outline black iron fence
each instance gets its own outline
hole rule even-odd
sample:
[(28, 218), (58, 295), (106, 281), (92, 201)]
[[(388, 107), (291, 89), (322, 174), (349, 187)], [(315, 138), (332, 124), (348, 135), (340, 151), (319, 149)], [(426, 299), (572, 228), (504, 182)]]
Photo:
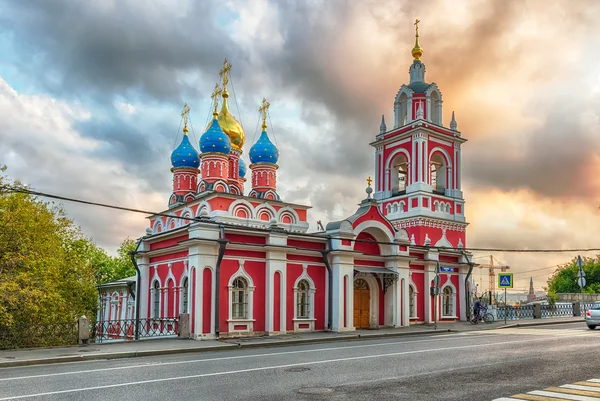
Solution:
[(42, 347), (63, 346), (74, 345), (78, 343), (78, 322), (74, 322), (45, 324), (34, 323), (30, 324), (19, 324), (8, 326), (0, 325), (0, 350)]
[(541, 312), (542, 318), (553, 317), (561, 317), (574, 316), (573, 303), (557, 303), (555, 304), (541, 305)]
[(499, 306), (497, 309), (497, 319), (501, 320), (505, 319), (505, 315), (507, 320), (532, 319), (534, 318), (533, 311), (533, 305), (523, 305), (518, 307), (506, 306)]
[(179, 320), (176, 318), (142, 318), (136, 323), (135, 319), (114, 320), (106, 321), (99, 321), (91, 325), (91, 331), (90, 340), (98, 343), (112, 341), (135, 340), (135, 339), (155, 337), (168, 337), (177, 336), (179, 332)]

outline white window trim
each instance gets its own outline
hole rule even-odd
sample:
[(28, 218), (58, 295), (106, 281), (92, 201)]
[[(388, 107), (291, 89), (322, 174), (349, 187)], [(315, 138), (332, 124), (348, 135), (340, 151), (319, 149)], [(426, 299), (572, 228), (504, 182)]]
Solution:
[[(314, 309), (315, 301), (314, 301), (316, 290), (314, 282), (307, 272), (308, 267), (307, 263), (302, 265), (303, 270), (302, 274), (295, 280), (293, 291), (293, 298), (294, 306), (293, 315), (294, 331), (314, 331), (316, 318), (314, 316)], [(309, 285), (309, 318), (298, 318), (297, 298), (299, 293), (299, 282), (305, 279)], [(309, 324), (309, 328), (300, 328), (300, 325), (304, 325), (308, 323)]]
[[(180, 314), (185, 313), (186, 313), (191, 315), (190, 290), (190, 280), (189, 276), (186, 274), (181, 278), (180, 285), (180, 291), (179, 295), (180, 301), (180, 309), (179, 307)], [(184, 305), (184, 298), (188, 298), (186, 299), (185, 300), (187, 305), (187, 309), (184, 313), (183, 309)], [(187, 288), (184, 292), (184, 283), (187, 278)]]
[[(441, 314), (443, 318), (452, 318), (456, 319), (456, 303), (457, 293), (456, 289), (452, 283), (448, 282), (441, 288)], [(451, 309), (450, 314), (444, 314), (445, 309), (444, 305), (444, 301), (445, 297), (444, 292), (446, 288), (450, 288), (452, 292)], [(450, 276), (446, 279), (450, 280)]]
[[(418, 293), (416, 285), (409, 283), (408, 288), (409, 286), (409, 319), (413, 319), (414, 320), (418, 319), (417, 309), (418, 301)], [(411, 287), (413, 291), (413, 297), (414, 301), (413, 305), (413, 309), (414, 315), (410, 310), (410, 291)]]
[[(230, 278), (228, 285), (228, 330), (229, 333), (249, 333), (253, 332), (253, 327), (255, 320), (253, 317), (253, 298), (255, 286), (251, 276), (245, 271), (244, 266), (245, 261), (241, 260), (239, 262), (239, 269)], [(233, 283), (238, 278), (242, 278), (246, 280), (247, 284), (247, 311), (248, 311), (246, 319), (234, 319), (232, 316), (232, 305)], [(245, 324), (247, 329), (238, 330), (234, 330), (235, 325)]]
[[(159, 279), (156, 278), (152, 280), (150, 288), (151, 296), (151, 308), (149, 317), (153, 320), (157, 320), (161, 318), (162, 302), (161, 296), (162, 292), (161, 284)], [(155, 312), (156, 310), (155, 306), (156, 300), (158, 294), (158, 312), (159, 316), (156, 316)], [(155, 287), (155, 283), (158, 283), (158, 288)]]

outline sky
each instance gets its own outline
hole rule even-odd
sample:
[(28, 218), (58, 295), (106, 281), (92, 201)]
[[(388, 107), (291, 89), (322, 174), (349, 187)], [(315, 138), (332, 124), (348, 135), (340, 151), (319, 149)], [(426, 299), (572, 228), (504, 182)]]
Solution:
[[(597, 228), (600, 222), (600, 52), (599, 2), (558, 0), (421, 0), (310, 0), (299, 2), (279, 0), (100, 0), (0, 1), (0, 145), (0, 163), (8, 166), (7, 173), (40, 191), (152, 211), (166, 210), (171, 188), (170, 154), (180, 140), (181, 109), (185, 102), (191, 107), (192, 138), (196, 144), (210, 115), (210, 95), (225, 57), (232, 63), (231, 109), (246, 129), (245, 155), (258, 136), (258, 108), (264, 96), (271, 104), (269, 133), (280, 149), (278, 191), (284, 201), (311, 204), (310, 227), (316, 230), (316, 220), (331, 221), (351, 215), (365, 195), (366, 177), (374, 175), (374, 150), (368, 145), (378, 132), (382, 113), (391, 126), (395, 93), (407, 82), (417, 17), (427, 81), (438, 83), (444, 98), (444, 124), (448, 125), (453, 110), (466, 143), (463, 147), (463, 187), (468, 222), (467, 246), (480, 248), (555, 249), (599, 247)], [(68, 214), (100, 245), (113, 253), (124, 238), (142, 236), (148, 223), (143, 215), (65, 203)], [(499, 263), (511, 265), (517, 289), (525, 289), (533, 275), (536, 290), (542, 288), (555, 266), (577, 256), (569, 253), (525, 254), (493, 252)], [(488, 253), (475, 253), (475, 262), (487, 263)]]

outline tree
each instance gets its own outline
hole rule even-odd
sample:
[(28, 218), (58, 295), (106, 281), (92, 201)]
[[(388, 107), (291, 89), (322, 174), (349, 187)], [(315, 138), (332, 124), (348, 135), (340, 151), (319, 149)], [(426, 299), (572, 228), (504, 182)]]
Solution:
[[(559, 267), (548, 280), (547, 292), (550, 299), (553, 301), (558, 293), (580, 293), (581, 289), (578, 284), (578, 273), (577, 258), (574, 258), (572, 261)], [(586, 276), (586, 285), (584, 288), (584, 293), (600, 293), (600, 263), (597, 258), (583, 258), (584, 264), (583, 269)]]
[[(99, 265), (105, 262), (102, 253), (67, 216), (61, 206), (42, 201), (27, 193), (22, 192), (24, 188), (17, 182), (13, 182), (7, 177), (0, 174), (0, 348), (23, 346), (57, 345), (72, 342), (76, 338), (75, 323), (77, 318), (82, 315), (94, 318), (97, 305), (96, 274)], [(4, 172), (7, 167), (2, 167), (0, 171)]]
[(117, 251), (117, 257), (109, 257), (103, 250), (98, 249), (99, 253), (96, 257), (98, 268), (97, 276), (99, 285), (109, 282), (129, 277), (136, 275), (136, 271), (128, 252), (136, 250), (137, 245), (136, 241), (128, 237), (121, 244)]

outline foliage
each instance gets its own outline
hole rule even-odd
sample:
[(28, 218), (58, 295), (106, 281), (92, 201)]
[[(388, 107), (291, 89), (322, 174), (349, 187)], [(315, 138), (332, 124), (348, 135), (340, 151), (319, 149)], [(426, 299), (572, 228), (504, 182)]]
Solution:
[[(79, 228), (67, 216), (61, 206), (43, 201), (30, 194), (15, 191), (24, 189), (19, 182), (13, 182), (7, 177), (0, 174), (0, 348), (6, 347), (6, 338), (21, 339), (30, 346), (58, 345), (72, 340), (73, 324), (82, 314), (93, 320), (96, 314), (99, 278), (113, 279), (135, 274), (126, 252), (135, 246), (134, 240), (127, 239), (122, 245), (116, 258), (112, 258), (82, 234)], [(64, 330), (51, 329), (62, 325), (68, 329)], [(7, 167), (1, 167), (0, 172), (4, 172)]]
[(98, 283), (101, 284), (129, 277), (136, 275), (136, 271), (130, 259), (129, 252), (135, 250), (137, 246), (136, 241), (130, 238), (126, 238), (121, 244), (117, 252), (117, 257), (109, 257), (104, 251), (99, 255), (97, 255), (97, 260), (98, 268), (97, 275)]
[[(578, 275), (577, 258), (574, 258), (572, 261), (564, 265), (560, 266), (548, 280), (547, 292), (550, 300), (556, 300), (556, 294), (561, 293), (580, 293), (581, 289), (578, 284), (577, 275)], [(600, 261), (596, 258), (589, 258), (583, 257), (584, 264), (583, 269), (585, 273), (586, 283), (584, 290), (585, 293), (600, 293)]]

